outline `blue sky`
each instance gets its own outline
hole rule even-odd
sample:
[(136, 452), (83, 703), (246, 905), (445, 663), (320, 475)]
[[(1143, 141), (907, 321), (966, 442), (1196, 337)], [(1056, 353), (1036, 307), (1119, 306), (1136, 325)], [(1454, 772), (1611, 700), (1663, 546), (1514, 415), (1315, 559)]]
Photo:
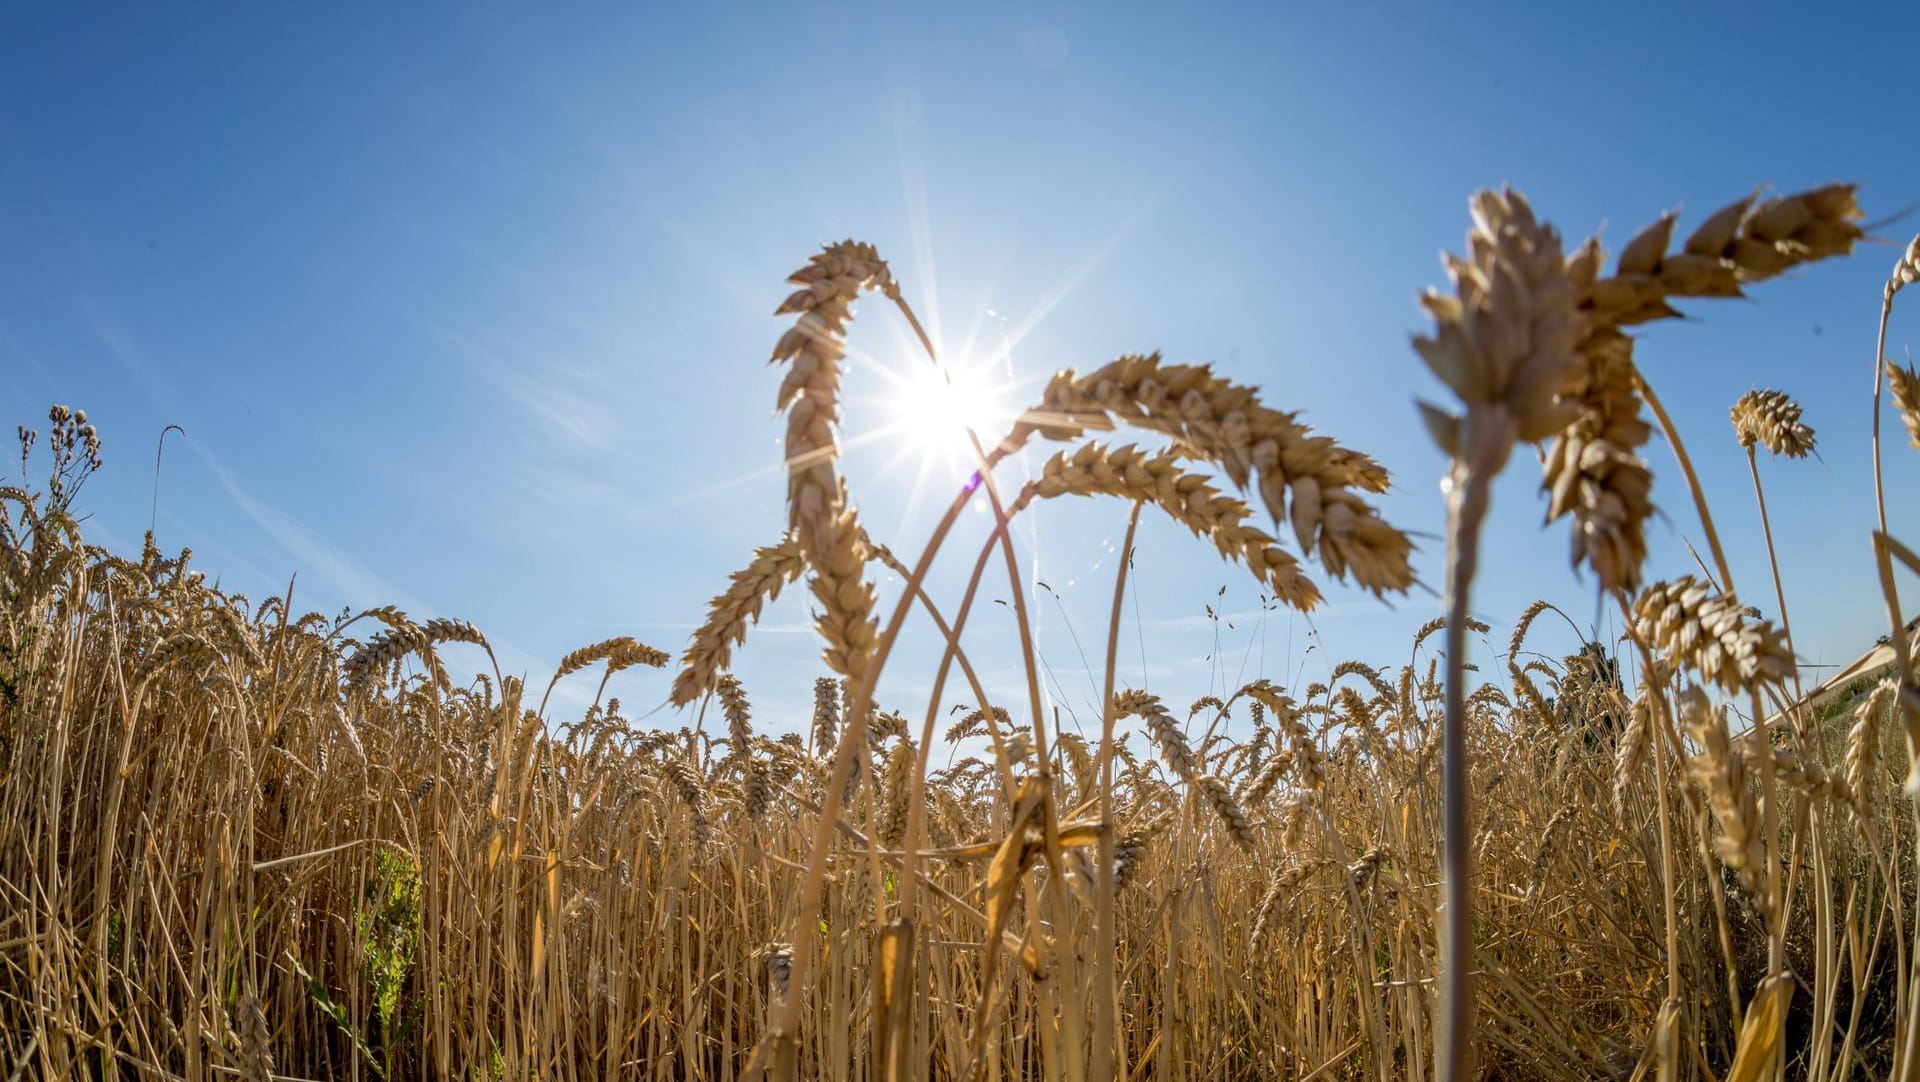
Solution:
[[(1387, 517), (1424, 535), (1420, 574), (1439, 582), (1442, 462), (1416, 422), (1411, 400), (1440, 393), (1408, 347), (1419, 289), (1443, 283), (1437, 253), (1461, 247), (1472, 190), (1511, 182), (1573, 242), (1604, 225), (1612, 249), (1668, 208), (1690, 223), (1747, 191), (1854, 179), (1875, 218), (1920, 201), (1920, 148), (1904, 98), (1920, 12), (1785, 6), (1101, 5), (889, 7), (790, 5), (529, 6), (10, 8), (0, 29), (0, 420), (37, 422), (54, 400), (85, 407), (104, 429), (109, 463), (85, 496), (90, 538), (133, 549), (149, 520), (154, 437), (175, 422), (159, 490), (158, 538), (257, 600), (299, 573), (297, 597), (319, 610), (384, 603), (475, 620), (538, 683), (571, 647), (623, 632), (676, 652), (727, 574), (785, 525), (771, 349), (783, 278), (822, 243), (851, 235), (877, 244), (949, 352), (1009, 350), (1000, 371), (1028, 390), (1054, 369), (1151, 349), (1218, 367), (1395, 470)], [(1843, 664), (1883, 631), (1868, 555), (1867, 382), (1880, 287), (1913, 218), (1883, 229), (1890, 242), (1648, 331), (1639, 356), (1677, 418), (1711, 492), (1744, 600), (1774, 610), (1750, 486), (1725, 410), (1751, 386), (1795, 395), (1821, 438), (1822, 462), (1763, 464), (1803, 659)], [(1257, 610), (1252, 583), (1175, 526), (1143, 527), (1137, 598), (1122, 634), (1121, 677), (1183, 702), (1257, 674), (1302, 684), (1345, 656), (1397, 664), (1439, 600), (1420, 592), (1389, 607), (1338, 585), (1313, 620)], [(1036, 568), (1042, 649), (1063, 714), (1084, 723), (1092, 710), (1122, 506), (1046, 506), (1018, 534)], [(897, 436), (858, 438), (890, 424), (888, 372), (923, 365), (892, 312), (868, 302), (855, 328), (847, 470), (868, 524), (903, 552), (915, 552), (957, 475)], [(1475, 608), (1497, 631), (1537, 595), (1613, 626), (1566, 564), (1565, 526), (1541, 530), (1536, 470), (1522, 454), (1499, 486)], [(801, 725), (818, 665), (802, 590), (774, 606), (738, 663), (767, 727)], [(1657, 444), (1653, 578), (1687, 573), (1699, 531), (1664, 446)], [(969, 644), (999, 692), (1020, 687), (1007, 610), (984, 604)], [(920, 711), (935, 649), (920, 620), (889, 673), (882, 700)], [(1920, 457), (1894, 440), (1887, 457), (1896, 533), (1920, 537), (1909, 499)], [(974, 516), (940, 567), (935, 593), (951, 601), (986, 525)], [(665, 673), (616, 679), (631, 714), (665, 698)], [(1896, 312), (1891, 351), (1920, 336), (1917, 317)], [(1572, 632), (1542, 625), (1541, 648), (1570, 651)]]

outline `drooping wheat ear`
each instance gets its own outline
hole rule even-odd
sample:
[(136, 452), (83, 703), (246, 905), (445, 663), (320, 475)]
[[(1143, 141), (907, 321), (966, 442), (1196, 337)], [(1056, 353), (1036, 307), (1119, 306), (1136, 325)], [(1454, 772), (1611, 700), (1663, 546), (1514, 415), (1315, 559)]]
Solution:
[(881, 783), (879, 818), (877, 832), (880, 842), (890, 848), (897, 848), (905, 837), (913, 775), (918, 759), (913, 745), (903, 740), (897, 743), (886, 759)]
[(142, 679), (159, 672), (168, 666), (192, 656), (219, 653), (214, 644), (197, 632), (179, 632), (163, 640), (142, 659), (137, 675)]
[(372, 637), (341, 665), (348, 690), (358, 689), (407, 655), (428, 645), (429, 641), (423, 629), (400, 616), (397, 622), (389, 622), (388, 629)]
[(778, 391), (777, 408), (788, 412), (786, 455), (789, 473), (790, 524), (798, 536), (802, 553), (817, 566), (831, 561), (837, 547), (836, 520), (846, 500), (836, 472), (840, 366), (846, 351), (845, 338), (855, 299), (865, 289), (876, 289), (893, 298), (900, 292), (886, 264), (871, 245), (849, 240), (827, 246), (788, 280), (801, 287), (780, 305), (775, 315), (798, 314), (795, 325), (780, 338), (772, 353), (771, 363), (791, 363)]
[(1605, 256), (1596, 238), (1588, 240), (1566, 264), (1582, 291), (1580, 360), (1560, 399), (1578, 415), (1555, 439), (1545, 462), (1544, 488), (1550, 494), (1548, 520), (1573, 516), (1573, 562), (1590, 566), (1606, 589), (1637, 590), (1646, 551), (1644, 523), (1652, 513), (1650, 473), (1637, 451), (1651, 438), (1651, 427), (1642, 419), (1632, 343), (1620, 328), (1680, 314), (1667, 302), (1670, 297), (1740, 297), (1742, 284), (1770, 278), (1800, 264), (1849, 252), (1861, 234), (1853, 185), (1832, 185), (1758, 204), (1752, 195), (1717, 211), (1687, 238), (1679, 252), (1668, 252), (1676, 217), (1667, 214), (1627, 244), (1611, 277), (1598, 275)]
[(824, 642), (823, 658), (830, 669), (853, 681), (865, 675), (877, 639), (876, 594), (865, 576), (869, 548), (852, 507), (846, 504), (842, 485), (840, 503), (819, 527), (819, 543), (825, 547), (819, 554), (807, 554), (813, 572), (808, 585), (820, 607), (814, 623)]
[(716, 693), (722, 705), (723, 713), (729, 728), (729, 759), (742, 758), (747, 755), (752, 741), (751, 711), (750, 703), (743, 686), (733, 674), (729, 673), (719, 677), (716, 686)]
[[(1632, 778), (1646, 761), (1651, 746), (1653, 702), (1648, 692), (1643, 691), (1632, 703), (1629, 713), (1629, 722), (1615, 749), (1613, 769), (1613, 797), (1616, 813), (1623, 817), (1625, 813), (1625, 796)], [(1654, 683), (1649, 677), (1648, 684)]]
[(1849, 732), (1844, 761), (1847, 786), (1852, 794), (1855, 814), (1864, 822), (1871, 817), (1871, 784), (1878, 765), (1878, 727), (1881, 718), (1887, 714), (1897, 691), (1897, 679), (1886, 679), (1877, 684), (1856, 712), (1854, 722)]
[(1224, 780), (1214, 775), (1203, 775), (1194, 780), (1194, 784), (1199, 790), (1204, 801), (1212, 808), (1236, 843), (1247, 849), (1253, 849), (1253, 838), (1251, 824), (1248, 815), (1233, 795), (1230, 788)]
[(1578, 403), (1580, 415), (1555, 437), (1544, 464), (1544, 488), (1549, 494), (1547, 520), (1573, 517), (1571, 562), (1591, 567), (1604, 589), (1630, 591), (1637, 588), (1646, 554), (1644, 523), (1653, 513), (1650, 470), (1636, 451), (1651, 438), (1652, 428), (1643, 418), (1633, 359), (1633, 340), (1614, 328), (1591, 331), (1581, 344), (1581, 360), (1563, 393), (1563, 400)]
[(1316, 435), (1293, 414), (1261, 405), (1256, 389), (1220, 378), (1207, 366), (1165, 364), (1157, 354), (1124, 356), (1083, 376), (1070, 369), (1054, 375), (1037, 406), (1025, 414), (996, 454), (1021, 446), (1035, 433), (1060, 442), (1123, 424), (1170, 436), (1175, 454), (1211, 463), (1221, 468), (1238, 488), (1254, 483), (1274, 521), (1289, 520), (1303, 552), (1317, 557), (1330, 573), (1343, 580), (1351, 573), (1354, 581), (1375, 594), (1404, 592), (1412, 582), (1409, 538), (1383, 520), (1356, 492), (1380, 493), (1388, 487), (1388, 473), (1369, 457)]
[(765, 962), (768, 973), (770, 991), (775, 998), (783, 1000), (789, 995), (792, 964), (792, 951), (785, 943), (776, 942), (768, 945), (765, 952)]
[(1145, 722), (1151, 738), (1160, 751), (1163, 760), (1183, 782), (1193, 784), (1199, 775), (1193, 753), (1181, 728), (1156, 695), (1139, 690), (1125, 690), (1115, 696), (1115, 717), (1139, 716)]
[(1731, 694), (1792, 679), (1795, 664), (1782, 635), (1768, 620), (1749, 621), (1741, 604), (1732, 594), (1715, 594), (1707, 584), (1690, 577), (1649, 585), (1634, 601), (1635, 631), (1640, 638), (1662, 652), (1670, 663), (1684, 665)]
[(1532, 622), (1552, 605), (1544, 599), (1538, 599), (1527, 607), (1515, 623), (1509, 642), (1508, 658), (1510, 665), (1517, 664), (1516, 658), (1521, 652)]
[(661, 769), (675, 789), (688, 811), (696, 843), (703, 847), (708, 843), (710, 836), (710, 825), (705, 811), (706, 799), (705, 788), (699, 772), (678, 756), (669, 755), (661, 761)]
[(1909, 366), (1905, 367), (1893, 364), (1889, 361), (1886, 366), (1891, 395), (1909, 436), (1910, 446), (1920, 449), (1920, 372)]
[(1317, 587), (1301, 573), (1298, 561), (1281, 549), (1273, 537), (1246, 523), (1252, 513), (1242, 501), (1220, 494), (1205, 476), (1183, 470), (1173, 453), (1150, 454), (1130, 445), (1113, 448), (1089, 441), (1071, 452), (1060, 451), (1047, 462), (1033, 486), (1014, 502), (1024, 506), (1029, 492), (1038, 497), (1107, 495), (1154, 505), (1196, 534), (1213, 542), (1223, 558), (1240, 562), (1277, 598), (1300, 611), (1310, 611), (1321, 600)]
[(757, 621), (764, 604), (777, 598), (783, 587), (799, 578), (806, 566), (796, 538), (790, 534), (777, 544), (758, 549), (749, 567), (732, 573), (728, 589), (710, 601), (707, 619), (695, 632), (683, 658), (683, 666), (674, 683), (671, 698), (674, 705), (685, 705), (712, 689), (716, 677), (730, 662), (732, 648), (743, 642), (749, 626)]
[[(988, 712), (977, 708), (965, 714), (945, 732), (944, 739), (948, 742), (956, 742), (981, 733), (986, 727)], [(1001, 726), (1010, 725), (1010, 716), (1004, 708), (995, 707), (990, 711), (995, 723)]]
[(815, 680), (812, 726), (815, 754), (823, 756), (832, 752), (836, 744), (840, 725), (840, 704), (838, 683), (832, 677), (820, 677)]
[(237, 1007), (238, 1025), (241, 1047), (241, 1073), (246, 1082), (271, 1082), (274, 1065), (271, 1049), (271, 1030), (259, 999), (252, 993), (241, 995)]
[(561, 659), (553, 679), (556, 681), (601, 661), (608, 661), (610, 667), (629, 667), (634, 664), (645, 664), (657, 667), (665, 666), (669, 659), (665, 653), (641, 643), (628, 636), (619, 636), (583, 646), (567, 654)]
[[(1833, 801), (1857, 815), (1853, 793), (1844, 779), (1817, 763), (1803, 759), (1793, 748), (1776, 746), (1772, 751), (1776, 778), (1783, 784), (1809, 797)], [(1743, 748), (1743, 753), (1748, 760), (1757, 762), (1760, 749), (1750, 744)]]
[(1766, 848), (1759, 828), (1760, 816), (1756, 795), (1747, 778), (1744, 759), (1732, 749), (1724, 714), (1711, 706), (1704, 691), (1689, 683), (1676, 695), (1681, 719), (1701, 750), (1687, 761), (1688, 770), (1705, 794), (1720, 829), (1711, 842), (1721, 861), (1734, 873), (1758, 910), (1771, 921), (1774, 900), (1766, 889)]
[(435, 644), (451, 642), (458, 642), (489, 647), (489, 643), (482, 632), (474, 625), (468, 621), (456, 618), (436, 618), (426, 621), (421, 628), (428, 640)]
[(627, 636), (617, 636), (581, 647), (569, 653), (562, 658), (542, 698), (538, 712), (544, 714), (547, 699), (560, 680), (593, 664), (606, 661), (608, 675), (636, 665), (662, 668), (671, 662), (670, 655)]
[(1815, 449), (1814, 431), (1801, 421), (1801, 408), (1782, 392), (1771, 390), (1751, 390), (1740, 397), (1730, 411), (1730, 418), (1740, 446), (1750, 449), (1757, 443), (1776, 456), (1803, 458)]

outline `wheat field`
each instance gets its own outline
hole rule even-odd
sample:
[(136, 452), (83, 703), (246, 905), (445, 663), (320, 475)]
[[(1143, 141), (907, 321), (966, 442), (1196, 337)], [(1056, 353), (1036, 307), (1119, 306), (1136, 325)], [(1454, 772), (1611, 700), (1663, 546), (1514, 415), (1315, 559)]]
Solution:
[[(105, 456), (85, 412), (56, 405), (45, 439), (22, 425), (20, 482), (0, 492), (0, 1059), (10, 1078), (271, 1079), (1609, 1079), (1920, 1078), (1920, 696), (1894, 573), (1920, 557), (1888, 532), (1876, 455), (1877, 555), (1894, 661), (1823, 699), (1800, 685), (1780, 581), (1734, 584), (1682, 440), (1635, 362), (1634, 328), (1852, 250), (1864, 234), (1851, 185), (1776, 198), (1744, 198), (1679, 232), (1668, 215), (1609, 257), (1593, 239), (1572, 248), (1514, 191), (1475, 195), (1466, 250), (1423, 302), (1434, 326), (1412, 349), (1456, 398), (1418, 408), (1452, 465), (1445, 506), (1447, 615), (1422, 628), (1402, 657), (1346, 660), (1308, 687), (1255, 678), (1231, 695), (1178, 704), (1119, 684), (1115, 659), (1130, 560), (1120, 560), (1104, 646), (1106, 713), (1098, 740), (1059, 730), (1043, 707), (1012, 521), (1038, 500), (1105, 499), (1129, 523), (1166, 515), (1242, 567), (1276, 605), (1311, 612), (1329, 579), (1387, 599), (1414, 587), (1409, 533), (1374, 508), (1388, 472), (1231, 375), (1146, 354), (1056, 375), (1008, 432), (977, 434), (979, 472), (926, 540), (872, 537), (838, 466), (841, 382), (856, 300), (869, 292), (918, 333), (907, 292), (872, 245), (830, 244), (791, 277), (775, 404), (787, 417), (788, 526), (726, 583), (679, 655), (621, 636), (561, 658), (554, 681), (600, 681), (583, 715), (498, 669), (484, 630), (454, 616), (376, 608), (335, 618), (212, 586), (187, 551), (113, 552), (85, 541), (75, 500)], [(1570, 530), (1574, 562), (1631, 632), (1564, 656), (1540, 649), (1542, 621), (1578, 625), (1543, 602), (1494, 630), (1468, 616), (1489, 484), (1527, 444), (1538, 448), (1551, 528)], [(802, 579), (823, 648), (808, 733), (765, 725), (729, 667), (766, 605)], [(984, 582), (1009, 593), (1027, 663), (1025, 697), (991, 702), (967, 654), (965, 629)], [(1806, 457), (1817, 438), (1784, 394), (1728, 395), (1755, 492), (1713, 493), (1713, 502), (1765, 498), (1760, 459)], [(930, 703), (876, 703), (874, 691), (908, 617), (930, 620), (944, 641)], [(1695, 568), (1647, 567), (1645, 525), (1658, 511), (1699, 517), (1708, 550)], [(1920, 377), (1876, 355), (1875, 414), (1920, 449)], [(647, 667), (682, 712), (655, 728), (629, 719), (606, 678)], [(999, 526), (979, 552), (945, 552), (957, 514), (984, 495)], [(1647, 457), (1657, 432), (1677, 455), (1681, 478), (1655, 507)], [(974, 566), (962, 596), (922, 590), (936, 557)], [(1920, 237), (1888, 278), (1879, 327), (1920, 270)], [(993, 467), (1029, 451), (1044, 465), (1015, 489)], [(1498, 665), (1466, 666), (1470, 636)]]

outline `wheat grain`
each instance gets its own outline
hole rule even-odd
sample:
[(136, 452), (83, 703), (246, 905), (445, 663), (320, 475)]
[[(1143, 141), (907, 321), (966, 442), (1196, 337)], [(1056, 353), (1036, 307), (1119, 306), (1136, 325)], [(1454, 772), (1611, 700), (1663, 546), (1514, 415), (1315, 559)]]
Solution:
[(1739, 445), (1751, 449), (1757, 443), (1776, 456), (1803, 458), (1815, 449), (1814, 431), (1801, 421), (1801, 408), (1783, 393), (1772, 390), (1754, 390), (1742, 395), (1729, 412)]
[(744, 641), (749, 626), (757, 621), (764, 604), (776, 599), (784, 586), (800, 577), (806, 568), (797, 540), (791, 534), (776, 545), (759, 548), (748, 567), (732, 574), (727, 590), (710, 601), (706, 620), (695, 632), (683, 658), (682, 670), (676, 677), (670, 697), (675, 705), (685, 705), (712, 689), (714, 681), (730, 662), (732, 649)]
[(1684, 664), (1731, 694), (1753, 687), (1782, 683), (1791, 678), (1795, 666), (1781, 633), (1765, 620), (1749, 622), (1739, 602), (1731, 595), (1715, 595), (1707, 584), (1690, 577), (1650, 585), (1634, 602), (1635, 630), (1642, 640), (1658, 648), (1669, 660)]

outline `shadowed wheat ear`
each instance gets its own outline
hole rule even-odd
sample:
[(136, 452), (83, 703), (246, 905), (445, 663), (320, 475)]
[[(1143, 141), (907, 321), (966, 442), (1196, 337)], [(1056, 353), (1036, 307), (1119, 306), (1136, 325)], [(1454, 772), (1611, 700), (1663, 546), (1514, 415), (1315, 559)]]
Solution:
[(1752, 390), (1742, 395), (1730, 410), (1730, 419), (1741, 447), (1751, 450), (1757, 443), (1776, 456), (1804, 458), (1815, 449), (1814, 431), (1801, 420), (1802, 409), (1784, 393), (1774, 390)]
[(1636, 591), (1646, 553), (1644, 523), (1652, 513), (1651, 475), (1637, 450), (1651, 438), (1651, 428), (1641, 416), (1641, 384), (1633, 359), (1633, 342), (1621, 328), (1680, 315), (1668, 300), (1685, 297), (1739, 297), (1745, 284), (1770, 278), (1807, 262), (1847, 254), (1862, 235), (1853, 184), (1835, 184), (1764, 202), (1751, 195), (1713, 213), (1674, 251), (1669, 251), (1676, 217), (1668, 213), (1634, 237), (1621, 252), (1613, 276), (1599, 276), (1604, 254), (1597, 239), (1589, 239), (1568, 261), (1568, 270), (1582, 290), (1580, 362), (1560, 397), (1577, 415), (1555, 439), (1546, 459), (1544, 489), (1550, 494), (1548, 520), (1573, 517), (1573, 562), (1590, 566), (1605, 588)]
[(1492, 478), (1504, 468), (1516, 441), (1538, 442), (1567, 424), (1573, 412), (1556, 397), (1573, 372), (1581, 323), (1577, 310), (1579, 291), (1569, 272), (1558, 231), (1536, 219), (1523, 197), (1510, 190), (1499, 193), (1484, 191), (1473, 197), (1468, 257), (1445, 259), (1455, 294), (1426, 293), (1421, 302), (1436, 322), (1434, 335), (1414, 338), (1414, 347), (1433, 373), (1456, 395), (1463, 409), (1458, 414), (1422, 402), (1419, 408), (1432, 436), (1453, 462), (1446, 483), (1449, 517), (1448, 531), (1445, 714), (1442, 730), (1443, 860), (1444, 898), (1441, 929), (1440, 1002), (1445, 1005), (1436, 1046), (1436, 1073), (1443, 1082), (1458, 1082), (1472, 1076), (1472, 979), (1471, 856), (1464, 678), (1468, 605)]
[(392, 605), (367, 610), (360, 615), (373, 617), (388, 625), (388, 629), (373, 637), (341, 666), (349, 690), (357, 689), (409, 654), (446, 642), (463, 642), (482, 646), (492, 656), (491, 648), (483, 634), (468, 621), (451, 618), (436, 618), (418, 626)]

